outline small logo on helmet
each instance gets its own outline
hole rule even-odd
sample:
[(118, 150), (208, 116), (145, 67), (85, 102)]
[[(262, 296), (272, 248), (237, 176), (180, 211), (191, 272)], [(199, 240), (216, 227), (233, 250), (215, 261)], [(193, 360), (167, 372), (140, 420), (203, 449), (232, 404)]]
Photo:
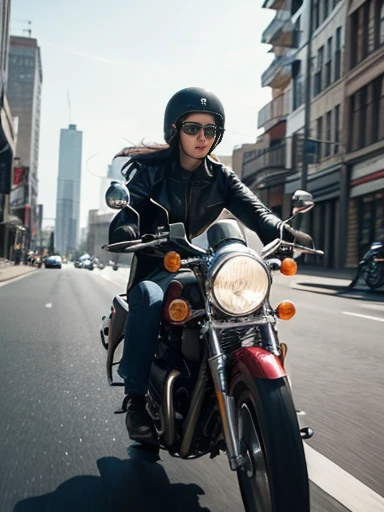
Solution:
[(203, 105), (207, 105), (207, 99), (205, 98), (201, 98), (201, 104)]

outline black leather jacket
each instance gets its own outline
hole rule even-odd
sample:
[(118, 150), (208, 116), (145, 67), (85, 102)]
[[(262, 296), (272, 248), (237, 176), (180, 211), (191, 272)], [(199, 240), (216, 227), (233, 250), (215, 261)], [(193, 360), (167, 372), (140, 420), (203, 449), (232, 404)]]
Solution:
[[(281, 220), (270, 211), (239, 179), (232, 170), (228, 169), (223, 165), (214, 161), (208, 157), (194, 173), (190, 181), (185, 199), (186, 215), (186, 231), (189, 238), (193, 238), (204, 232), (217, 218), (225, 207), (229, 211), (250, 229), (256, 233), (265, 245), (278, 236), (278, 228)], [(109, 228), (109, 244), (132, 239), (136, 236), (156, 232), (157, 227), (167, 225), (169, 220), (170, 202), (169, 197), (170, 189), (168, 181), (173, 169), (165, 163), (155, 166), (142, 165), (138, 168), (133, 167), (133, 171), (127, 176), (129, 189), (131, 196), (130, 208), (125, 208), (114, 217)], [(141, 254), (133, 262), (134, 277), (130, 278), (129, 288), (141, 280), (159, 265), (159, 261)]]

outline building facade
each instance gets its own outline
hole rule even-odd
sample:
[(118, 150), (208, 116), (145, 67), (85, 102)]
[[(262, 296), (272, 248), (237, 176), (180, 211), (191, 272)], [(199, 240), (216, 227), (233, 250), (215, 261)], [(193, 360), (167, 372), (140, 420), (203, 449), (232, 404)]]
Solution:
[(377, 240), (384, 240), (384, 0), (353, 0), (348, 3), (346, 30), (346, 53), (345, 57), (346, 89), (343, 122), (348, 129), (344, 134), (343, 142), (346, 148), (345, 160), (347, 167), (348, 193), (347, 243), (346, 262), (347, 266), (354, 266), (371, 243)]
[(55, 250), (63, 256), (70, 258), (75, 254), (79, 244), (80, 216), (81, 177), (82, 155), (82, 132), (77, 130), (77, 126), (71, 123), (67, 129), (61, 129), (60, 137), (59, 158), (59, 169), (57, 187), (55, 234)]
[[(263, 7), (274, 10), (276, 15), (262, 34), (262, 43), (270, 45), (274, 58), (270, 65), (263, 73), (261, 77), (262, 86), (271, 88), (271, 101), (261, 109), (258, 115), (258, 128), (265, 131), (257, 140), (256, 147), (244, 153), (242, 172), (242, 179), (262, 201), (266, 204), (279, 216), (287, 216), (289, 212), (289, 202), (284, 188), (287, 177), (294, 173), (294, 161), (290, 158), (291, 152), (292, 138), (287, 137), (288, 125), (287, 121), (293, 99), (291, 92), (294, 56), (302, 44), (301, 17), (293, 18), (301, 7), (301, 3), (288, 0), (265, 0)], [(295, 93), (299, 98), (299, 90)]]
[(12, 172), (15, 147), (15, 130), (11, 111), (7, 97), (8, 54), (9, 48), (10, 0), (0, 0), (0, 257), (9, 259), (12, 255), (12, 230), (14, 230), (17, 224), (11, 215), (9, 203), (12, 179)]
[[(310, 59), (312, 64), (310, 72), (303, 80), (304, 87), (310, 86), (309, 101), (302, 103), (295, 113), (294, 102), (292, 113), (288, 117), (289, 135), (300, 137), (305, 131), (305, 123), (309, 122), (308, 137), (306, 144), (304, 138), (297, 167), (299, 172), (289, 178), (285, 186), (286, 192), (290, 194), (297, 188), (301, 188), (302, 180), (301, 172), (304, 156), (308, 161), (306, 189), (311, 192), (316, 203), (316, 207), (306, 218), (306, 227), (313, 235), (316, 245), (325, 251), (324, 257), (318, 259), (317, 263), (330, 268), (343, 266), (342, 250), (343, 242), (340, 236), (345, 220), (340, 210), (347, 211), (343, 198), (346, 184), (342, 177), (345, 172), (344, 162), (345, 148), (342, 143), (340, 133), (343, 115), (345, 87), (345, 77), (343, 69), (346, 11), (346, 0), (306, 0), (303, 5), (309, 25), (309, 15), (312, 19), (311, 24)], [(298, 54), (292, 67), (301, 68), (303, 59), (308, 60), (308, 39), (305, 54)], [(292, 92), (294, 96), (296, 76), (293, 68)]]
[[(345, 115), (346, 76), (344, 63), (348, 0), (267, 0), (262, 7), (276, 9), (276, 16), (263, 35), (263, 42), (270, 42), (276, 58), (262, 76), (262, 85), (272, 87), (272, 101), (259, 112), (259, 128), (264, 128), (264, 134), (258, 138), (263, 148), (245, 156), (243, 162), (243, 178), (268, 206), (283, 217), (289, 217), (291, 193), (304, 186), (314, 197), (317, 207), (304, 217), (302, 226), (313, 235), (316, 245), (326, 253), (315, 263), (328, 267), (345, 267), (346, 229), (348, 206), (348, 173), (346, 161), (345, 129), (349, 126), (344, 123)], [(307, 258), (307, 262), (314, 263), (313, 258)]]
[(28, 37), (11, 36), (9, 54), (8, 93), (8, 97), (12, 112), (18, 119), (18, 128), (16, 154), (17, 160), (17, 180), (13, 182), (11, 196), (11, 207), (13, 212), (27, 229), (26, 249), (35, 249), (38, 237), (38, 212), (37, 208), (40, 119), (42, 80), (42, 67), (40, 49), (36, 39)]

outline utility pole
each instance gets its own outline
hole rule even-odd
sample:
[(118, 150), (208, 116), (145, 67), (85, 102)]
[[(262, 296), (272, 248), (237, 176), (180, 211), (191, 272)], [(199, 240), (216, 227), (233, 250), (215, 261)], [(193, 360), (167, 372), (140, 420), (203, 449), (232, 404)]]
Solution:
[(309, 3), (309, 11), (308, 36), (306, 66), (305, 85), (305, 110), (304, 133), (303, 158), (303, 162), (301, 176), (301, 190), (307, 190), (308, 174), (308, 140), (310, 136), (311, 101), (311, 83), (312, 61), (312, 43), (313, 21), (313, 6), (314, 0), (307, 0)]

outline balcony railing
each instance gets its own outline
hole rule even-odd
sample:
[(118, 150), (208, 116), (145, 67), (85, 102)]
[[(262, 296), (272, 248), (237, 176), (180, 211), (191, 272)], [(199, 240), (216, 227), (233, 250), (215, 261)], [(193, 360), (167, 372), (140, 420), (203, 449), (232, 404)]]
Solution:
[(265, 0), (262, 6), (263, 8), (272, 9), (276, 10), (281, 9), (284, 4), (285, 0)]
[(275, 17), (264, 31), (262, 35), (262, 43), (269, 44), (274, 46), (287, 47), (291, 48), (296, 47), (297, 41), (297, 37), (295, 33), (295, 28), (292, 22), (290, 12), (283, 10), (277, 12)]
[(286, 56), (281, 56), (275, 58), (265, 72), (262, 74), (261, 79), (262, 87), (269, 86), (273, 88), (279, 88), (283, 89), (289, 84), (292, 74), (291, 64), (292, 62), (292, 57)]
[(288, 113), (287, 111), (285, 98), (284, 94), (282, 94), (275, 98), (261, 109), (258, 114), (258, 129), (263, 128), (267, 131), (273, 126), (279, 122), (285, 119)]
[(244, 154), (243, 168), (242, 171), (242, 179), (255, 175), (262, 171), (269, 170), (278, 172), (286, 169), (286, 141), (278, 145), (270, 147), (265, 150), (248, 152)]

